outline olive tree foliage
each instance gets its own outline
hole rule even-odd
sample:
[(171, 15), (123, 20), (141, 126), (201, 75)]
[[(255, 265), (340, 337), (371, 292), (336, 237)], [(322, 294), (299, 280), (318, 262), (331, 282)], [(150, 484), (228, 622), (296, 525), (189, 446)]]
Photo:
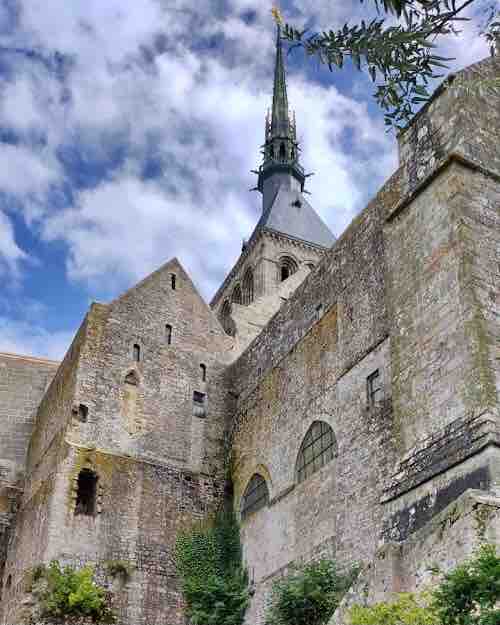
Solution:
[[(346, 60), (350, 60), (357, 69), (367, 71), (375, 86), (373, 97), (384, 112), (385, 122), (389, 129), (405, 126), (416, 107), (425, 102), (430, 96), (429, 89), (431, 80), (439, 77), (451, 59), (443, 57), (436, 53), (436, 47), (441, 38), (458, 33), (460, 24), (464, 21), (472, 19), (477, 23), (477, 36), (485, 37), (492, 55), (498, 54), (500, 46), (500, 17), (498, 0), (359, 0), (365, 4), (367, 11), (376, 8), (375, 18), (368, 20), (362, 20), (358, 23), (346, 23), (340, 28), (313, 32), (296, 28), (293, 24), (285, 23), (279, 9), (273, 9), (274, 18), (281, 27), (282, 37), (294, 47), (301, 47), (306, 54), (317, 58), (331, 70), (342, 68)], [(473, 16), (464, 17), (466, 8)]]

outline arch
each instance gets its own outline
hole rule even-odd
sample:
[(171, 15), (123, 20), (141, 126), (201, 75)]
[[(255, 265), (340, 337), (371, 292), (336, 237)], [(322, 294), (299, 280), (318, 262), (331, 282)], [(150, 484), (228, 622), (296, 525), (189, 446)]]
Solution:
[(251, 304), (254, 300), (254, 277), (252, 267), (248, 267), (244, 275), (243, 282), (243, 287), (242, 302), (245, 306)]
[(234, 287), (231, 298), (232, 303), (242, 304), (242, 295), (241, 286), (238, 284)]
[(298, 454), (296, 466), (296, 478), (298, 483), (302, 482), (335, 458), (337, 454), (337, 445), (335, 436), (332, 428), (325, 421), (314, 421), (307, 432), (303, 440)]
[(235, 332), (234, 323), (231, 317), (231, 312), (232, 310), (230, 301), (227, 298), (222, 305), (219, 316), (220, 322), (227, 335), (234, 336)]
[(274, 146), (275, 145), (271, 144), (270, 149), (270, 158), (273, 159), (275, 158), (275, 155)]
[(298, 264), (292, 257), (288, 256), (284, 256), (280, 258), (278, 266), (278, 278), (280, 282), (283, 282), (296, 272), (298, 269)]
[(139, 380), (138, 376), (136, 372), (132, 370), (125, 377), (124, 382), (127, 384), (134, 386), (138, 386), (139, 384)]
[(241, 515), (242, 519), (261, 509), (269, 504), (269, 491), (266, 481), (263, 476), (258, 473), (254, 473), (246, 487), (241, 502)]
[(285, 145), (283, 142), (280, 144), (279, 153), (279, 157), (282, 161), (286, 160), (286, 150)]

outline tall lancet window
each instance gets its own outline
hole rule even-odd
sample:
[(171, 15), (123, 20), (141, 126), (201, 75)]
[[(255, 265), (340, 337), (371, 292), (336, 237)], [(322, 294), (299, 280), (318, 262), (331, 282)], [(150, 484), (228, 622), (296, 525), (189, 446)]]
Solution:
[(252, 269), (248, 268), (245, 273), (243, 280), (243, 298), (242, 302), (245, 306), (251, 304), (254, 300), (254, 277)]

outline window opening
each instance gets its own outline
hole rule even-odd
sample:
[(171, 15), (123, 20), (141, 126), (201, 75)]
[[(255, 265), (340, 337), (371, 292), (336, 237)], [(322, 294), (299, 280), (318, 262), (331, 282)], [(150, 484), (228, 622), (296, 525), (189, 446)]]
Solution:
[(200, 363), (201, 377), (202, 382), (204, 382), (206, 381), (207, 369), (206, 365), (202, 363), (201, 365)]
[(196, 417), (202, 418), (206, 417), (206, 396), (203, 392), (195, 391), (193, 393), (193, 415)]
[(98, 479), (97, 475), (89, 469), (82, 469), (78, 475), (77, 488), (77, 495), (75, 509), (75, 515), (79, 515), (94, 516), (96, 512), (97, 483)]
[(138, 380), (137, 375), (133, 370), (126, 375), (125, 379), (125, 383), (134, 386), (138, 386)]
[(172, 290), (176, 290), (176, 274), (171, 274), (171, 286)]
[(9, 589), (11, 588), (12, 584), (12, 576), (13, 575), (9, 574), (6, 581), (6, 588)]
[(252, 268), (248, 268), (244, 275), (243, 282), (243, 299), (242, 303), (245, 305), (251, 304), (254, 300), (254, 280)]
[(242, 302), (242, 293), (240, 285), (236, 285), (232, 293), (231, 300), (234, 303), (241, 304)]
[(172, 337), (173, 329), (171, 325), (170, 324), (166, 324), (165, 328), (166, 340), (167, 345), (171, 345), (172, 343)]
[(324, 422), (320, 421), (316, 421), (312, 425), (304, 438), (299, 452), (297, 464), (297, 478), (299, 483), (303, 481), (314, 473), (318, 471), (335, 457), (336, 453), (336, 442), (332, 428)]
[(279, 277), (281, 282), (282, 282), (289, 278), (293, 274), (297, 271), (298, 267), (297, 263), (293, 258), (289, 257), (282, 257), (279, 262)]
[(88, 414), (88, 408), (87, 406), (83, 404), (79, 404), (78, 409), (78, 417), (79, 421), (83, 423), (87, 422)]
[(284, 143), (282, 143), (280, 144), (279, 155), (281, 160), (285, 160), (286, 156), (286, 152)]
[(255, 473), (251, 479), (246, 488), (242, 498), (241, 513), (242, 520), (249, 515), (268, 505), (269, 501), (269, 493), (265, 479), (259, 474)]
[(133, 349), (133, 360), (136, 362), (140, 362), (141, 356), (141, 349), (139, 345), (138, 344), (134, 344)]
[(374, 407), (382, 398), (382, 392), (381, 377), (378, 369), (368, 376), (367, 381), (367, 399), (369, 407)]
[(229, 300), (225, 300), (221, 308), (220, 315), (220, 320), (224, 330), (229, 336), (235, 336), (235, 330), (234, 323), (231, 317), (231, 304)]

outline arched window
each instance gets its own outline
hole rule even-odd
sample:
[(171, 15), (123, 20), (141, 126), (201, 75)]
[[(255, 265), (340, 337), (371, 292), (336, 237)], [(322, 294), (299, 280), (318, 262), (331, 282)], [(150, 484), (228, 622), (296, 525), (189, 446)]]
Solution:
[(288, 256), (284, 256), (279, 261), (279, 281), (283, 282), (296, 272), (298, 268), (297, 262), (292, 258)]
[(243, 280), (243, 287), (242, 302), (244, 305), (248, 305), (252, 303), (254, 299), (254, 280), (252, 268), (248, 268), (245, 273)]
[(250, 514), (268, 505), (269, 501), (269, 493), (265, 479), (261, 475), (256, 473), (253, 476), (249, 482), (242, 497), (241, 510), (241, 517), (245, 518)]
[(234, 337), (235, 331), (234, 323), (231, 317), (231, 304), (229, 300), (225, 300), (221, 308), (219, 318), (224, 329), (226, 334)]
[(286, 151), (284, 143), (282, 143), (280, 144), (279, 155), (281, 161), (282, 159), (282, 161), (286, 159)]
[(295, 151), (292, 147), (291, 154), (291, 159), (294, 160), (295, 158)]
[(125, 379), (125, 383), (134, 386), (138, 386), (139, 381), (137, 375), (135, 371), (131, 371), (126, 375)]
[(275, 146), (271, 145), (270, 150), (270, 155), (271, 159), (274, 159), (275, 157), (274, 147)]
[(242, 304), (242, 293), (240, 285), (239, 284), (234, 287), (231, 298), (232, 303)]
[(133, 359), (135, 362), (139, 362), (141, 358), (141, 349), (139, 345), (138, 344), (134, 344), (133, 347)]
[(300, 483), (319, 470), (336, 456), (336, 440), (332, 428), (326, 423), (322, 421), (314, 421), (304, 438), (297, 459), (297, 481)]

